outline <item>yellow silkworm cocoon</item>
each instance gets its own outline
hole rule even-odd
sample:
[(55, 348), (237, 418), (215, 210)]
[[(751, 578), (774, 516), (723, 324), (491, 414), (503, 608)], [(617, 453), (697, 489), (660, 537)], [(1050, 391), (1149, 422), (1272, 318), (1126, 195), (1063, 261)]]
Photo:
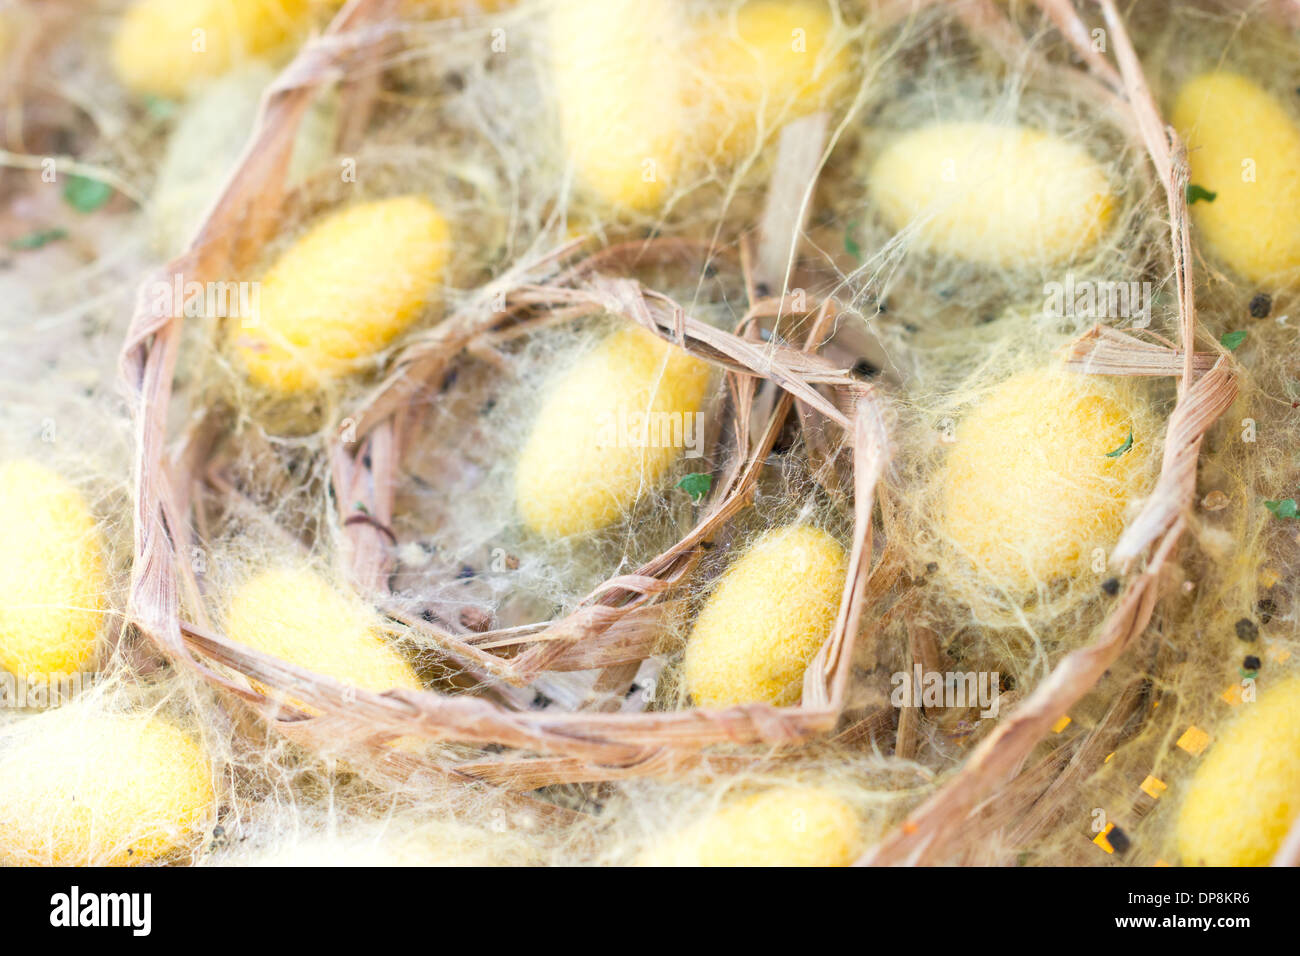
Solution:
[(195, 82), (223, 74), (241, 58), (262, 56), (276, 49), (305, 27), (313, 7), (320, 5), (313, 0), (136, 0), (125, 10), (113, 41), (112, 62), (121, 82), (136, 93), (167, 97), (182, 97)]
[(107, 578), (104, 566), (103, 546), (94, 516), (82, 494), (59, 474), (32, 460), (20, 459), (0, 464), (0, 526), (5, 530), (0, 555), (0, 667), (29, 682), (41, 684), (88, 669), (94, 660), (106, 605)]
[(696, 620), (686, 647), (684, 665), (685, 684), (695, 705), (709, 707), (761, 701), (779, 706), (799, 703), (805, 669), (832, 631), (845, 583), (847, 556), (842, 546), (826, 532), (807, 525), (793, 525), (767, 532), (725, 572)]
[(1101, 376), (1081, 375), (1054, 368), (1042, 368), (1019, 373), (991, 389), (959, 422), (941, 472), (938, 507), (941, 528), (949, 543), (982, 573), (1007, 589), (1024, 590), (1057, 576), (1075, 574), (1090, 560), (1093, 547), (1108, 548), (1120, 536), (1128, 503), (1145, 492), (1151, 479), (1151, 436), (1135, 396)]
[(790, 787), (769, 791), (739, 801), (690, 826), (644, 856), (643, 865), (726, 867), (801, 866), (832, 867), (849, 866), (860, 852), (861, 830), (858, 815), (846, 801), (828, 790), (810, 787)]
[(230, 322), (230, 333), (253, 383), (284, 394), (320, 388), (382, 350), (416, 320), (439, 286), (450, 254), (449, 226), (433, 203), (420, 196), (404, 196), (358, 204), (333, 213), (316, 224), (281, 255), (261, 281), (256, 319)]
[(181, 845), (211, 818), (214, 808), (213, 770), (205, 753), (191, 737), (166, 720), (146, 714), (85, 713), (82, 706), (74, 704), (37, 716), (0, 760), (0, 855), (9, 864), (55, 866), (115, 866), (148, 864)]
[(872, 201), (891, 228), (905, 230), (926, 250), (983, 265), (1005, 267), (1062, 262), (1087, 253), (1107, 230), (1116, 203), (1105, 170), (1083, 147), (1057, 136), (1033, 129), (982, 122), (944, 122), (903, 133), (880, 154), (869, 174), (869, 192)]
[(1272, 860), (1300, 813), (1300, 678), (1292, 678), (1263, 692), (1255, 703), (1241, 705), (1241, 713), (1227, 727), (1193, 775), (1177, 820), (1176, 832), (1178, 848), (1184, 865), (1234, 866), (1264, 866)]
[(1209, 73), (1187, 82), (1178, 95), (1171, 121), (1187, 141), (1191, 183), (1217, 195), (1195, 201), (1190, 207), (1195, 223), (1214, 252), (1239, 274), (1256, 282), (1300, 267), (1300, 126), (1292, 112), (1265, 90), (1247, 78), (1229, 73)]
[(567, 157), (583, 186), (607, 204), (641, 211), (658, 207), (676, 182), (682, 158), (684, 121), (682, 102), (684, 75), (681, 52), (688, 26), (678, 0), (558, 0), (548, 19), (555, 96)]
[(538, 415), (516, 465), (515, 486), (517, 508), (528, 529), (551, 539), (592, 532), (614, 523), (645, 491), (654, 489), (684, 452), (686, 445), (703, 441), (700, 410), (706, 397), (711, 376), (710, 365), (637, 326), (616, 331), (544, 387)]
[(699, 29), (700, 40), (694, 61), (703, 90), (699, 104), (701, 129), (695, 133), (705, 150), (715, 147), (724, 159), (734, 159), (784, 121), (822, 109), (849, 73), (850, 61), (846, 49), (827, 55), (835, 24), (825, 3), (784, 0), (759, 0), (741, 5), (732, 19), (723, 15), (704, 22)]
[(383, 639), (375, 612), (354, 598), (347, 598), (311, 569), (282, 567), (264, 570), (245, 581), (234, 593), (228, 609), (226, 626), (228, 636), (249, 646), (325, 676), (377, 693), (393, 689), (422, 690), (422, 685), (412, 666)]

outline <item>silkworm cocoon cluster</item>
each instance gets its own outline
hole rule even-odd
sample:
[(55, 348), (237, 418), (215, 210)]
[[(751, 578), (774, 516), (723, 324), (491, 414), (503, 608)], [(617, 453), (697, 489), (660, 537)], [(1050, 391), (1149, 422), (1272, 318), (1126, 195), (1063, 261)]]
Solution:
[(847, 559), (843, 547), (826, 532), (808, 525), (792, 525), (767, 532), (726, 571), (698, 616), (687, 643), (684, 664), (685, 684), (696, 706), (718, 706), (763, 701), (777, 706), (794, 705), (800, 700), (805, 669), (829, 635), (836, 618), (845, 581)]
[(608, 204), (642, 210), (657, 208), (676, 182), (682, 155), (684, 69), (679, 69), (687, 24), (678, 0), (560, 0), (550, 14), (549, 34), (555, 94), (567, 155), (584, 187)]
[(214, 810), (213, 770), (205, 753), (190, 736), (165, 719), (146, 714), (85, 713), (82, 706), (75, 704), (37, 716), (0, 760), (0, 856), (9, 864), (68, 866), (89, 865), (137, 865), (151, 863), (181, 845), (210, 819)]
[(1215, 195), (1197, 200), (1190, 206), (1194, 221), (1213, 251), (1237, 273), (1256, 282), (1300, 267), (1300, 177), (1300, 127), (1293, 112), (1251, 80), (1235, 74), (1215, 72), (1199, 76), (1185, 85), (1178, 96), (1171, 120), (1187, 141), (1191, 183)]
[(825, 56), (834, 24), (825, 5), (803, 0), (762, 0), (741, 5), (733, 16), (714, 16), (693, 20), (674, 0), (561, 0), (550, 17), (550, 42), (555, 92), (567, 155), (583, 187), (609, 205), (643, 211), (658, 209), (687, 178), (701, 176), (705, 160), (732, 161), (779, 122), (822, 107), (850, 67), (847, 55)]
[(314, 571), (301, 567), (275, 567), (254, 574), (235, 590), (228, 609), (226, 624), (228, 637), (320, 674), (375, 693), (395, 689), (421, 690), (422, 685), (412, 666), (386, 642), (380, 634), (376, 614), (358, 600), (345, 597)]
[(182, 97), (197, 81), (222, 75), (241, 58), (267, 55), (305, 27), (313, 8), (327, 6), (316, 0), (135, 0), (125, 11), (112, 44), (112, 63), (122, 83), (137, 93), (166, 97)]
[(449, 257), (451, 236), (446, 221), (432, 202), (420, 196), (403, 196), (358, 204), (336, 212), (317, 223), (280, 256), (260, 282), (257, 314), (252, 320), (230, 321), (230, 333), (252, 381), (267, 389), (286, 395), (321, 388), (382, 350), (416, 320), (438, 288)]
[(939, 522), (947, 541), (984, 576), (1009, 590), (1026, 590), (1053, 577), (1075, 575), (1090, 558), (1093, 547), (1109, 548), (1121, 533), (1128, 504), (1144, 492), (1150, 480), (1151, 441), (1135, 397), (1101, 377), (1075, 374), (1056, 368), (1040, 368), (1016, 374), (990, 390), (958, 423), (940, 475)]
[(869, 173), (869, 197), (887, 223), (896, 230), (907, 229), (921, 247), (938, 254), (988, 266), (1017, 267), (1029, 263), (1059, 263), (1087, 253), (1106, 232), (1116, 203), (1105, 171), (1084, 147), (1040, 130), (982, 122), (943, 122), (906, 132), (882, 151)]
[(857, 813), (845, 800), (828, 790), (810, 787), (789, 787), (769, 791), (738, 801), (680, 832), (644, 856), (644, 865), (725, 867), (732, 866), (848, 866), (861, 850), (861, 828)]
[(700, 142), (714, 142), (724, 158), (734, 159), (781, 120), (807, 114), (824, 107), (849, 72), (849, 55), (844, 49), (828, 57), (834, 24), (828, 7), (823, 3), (782, 0), (760, 0), (739, 6), (732, 19), (724, 15), (705, 21), (699, 28), (700, 40), (694, 58), (699, 68), (698, 78), (703, 88)]
[(686, 443), (702, 440), (700, 415), (711, 377), (710, 365), (637, 326), (616, 331), (542, 388), (541, 408), (515, 467), (516, 506), (527, 528), (551, 539), (596, 531), (613, 523), (646, 491), (655, 488), (683, 453)]
[(1292, 678), (1263, 692), (1255, 703), (1243, 704), (1239, 716), (1228, 725), (1192, 777), (1176, 825), (1177, 845), (1184, 865), (1237, 866), (1267, 866), (1300, 814), (1300, 678)]
[(85, 497), (63, 477), (43, 465), (26, 458), (0, 463), (0, 526), (5, 530), (0, 555), (0, 667), (27, 681), (40, 684), (87, 670), (93, 664), (104, 614), (107, 583), (101, 537)]

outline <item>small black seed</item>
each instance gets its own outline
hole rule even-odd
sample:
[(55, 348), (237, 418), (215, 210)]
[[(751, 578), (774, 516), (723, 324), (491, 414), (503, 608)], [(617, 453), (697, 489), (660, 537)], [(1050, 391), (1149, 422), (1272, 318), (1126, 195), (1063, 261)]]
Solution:
[(458, 572), (457, 577), (461, 579), (469, 579), (475, 577), (476, 573), (474, 569), (467, 565), (463, 565)]
[(545, 707), (551, 703), (551, 699), (539, 691), (536, 693), (531, 705), (532, 707), (540, 709)]
[(1102, 583), (1101, 588), (1107, 595), (1114, 596), (1118, 594), (1120, 587), (1120, 580), (1116, 577), (1110, 577)]
[(705, 265), (704, 270), (704, 276), (707, 278), (714, 278), (717, 274), (717, 268), (711, 263)]
[(1237, 637), (1242, 641), (1251, 642), (1255, 641), (1258, 637), (1258, 628), (1256, 624), (1248, 618), (1242, 618), (1236, 622), (1235, 627)]
[(925, 569), (927, 574), (932, 574), (936, 573), (939, 569), (939, 564), (933, 561), (926, 564)]
[(1256, 606), (1259, 618), (1261, 624), (1268, 624), (1272, 619), (1277, 610), (1276, 604), (1271, 598), (1263, 598), (1258, 601)]
[(1016, 683), (1014, 676), (1009, 674), (999, 676), (999, 687), (1001, 691), (1006, 692), (1014, 690)]
[(1131, 842), (1127, 835), (1117, 826), (1112, 828), (1107, 836), (1108, 841), (1116, 853), (1121, 854), (1125, 853), (1131, 846)]
[(1243, 668), (1248, 671), (1258, 671), (1262, 666), (1262, 661), (1257, 655), (1247, 655), (1243, 661)]
[(755, 293), (758, 298), (766, 298), (770, 296), (771, 292), (769, 285), (764, 282), (760, 282), (755, 285)]
[(1254, 295), (1249, 304), (1249, 312), (1252, 317), (1259, 319), (1266, 318), (1270, 314), (1272, 306), (1272, 300), (1269, 294), (1260, 292)]

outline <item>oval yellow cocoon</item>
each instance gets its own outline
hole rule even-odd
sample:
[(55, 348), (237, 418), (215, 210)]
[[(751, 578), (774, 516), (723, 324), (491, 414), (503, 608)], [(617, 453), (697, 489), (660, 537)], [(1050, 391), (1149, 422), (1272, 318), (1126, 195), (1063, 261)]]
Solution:
[(1197, 77), (1181, 88), (1171, 120), (1187, 141), (1190, 182), (1218, 195), (1212, 201), (1198, 200), (1190, 206), (1196, 224), (1215, 253), (1240, 275), (1257, 282), (1300, 267), (1300, 125), (1292, 113), (1264, 89), (1245, 77), (1228, 73), (1211, 73)]
[(125, 715), (86, 712), (76, 703), (29, 719), (39, 723), (0, 759), (0, 855), (10, 864), (53, 866), (115, 866), (148, 864), (182, 844), (211, 817), (214, 809), (213, 770), (205, 753), (191, 737), (167, 721), (147, 714)]
[(226, 625), (229, 638), (317, 673), (377, 693), (397, 688), (421, 691), (422, 686), (412, 666), (385, 641), (378, 631), (377, 614), (357, 600), (343, 596), (316, 572), (306, 568), (270, 568), (251, 577), (235, 590), (229, 605)]
[(615, 522), (645, 491), (654, 488), (683, 453), (688, 427), (701, 436), (698, 414), (706, 396), (711, 375), (710, 365), (637, 326), (615, 331), (542, 389), (542, 403), (516, 466), (515, 485), (517, 509), (529, 529), (550, 539), (596, 531)]
[(384, 348), (415, 321), (441, 282), (451, 249), (448, 225), (434, 204), (421, 196), (405, 196), (357, 204), (331, 214), (310, 229), (279, 257), (261, 281), (257, 316), (254, 322), (230, 322), (230, 332), (252, 382), (281, 394), (321, 388)]
[(932, 252), (987, 266), (1008, 267), (1062, 262), (1086, 253), (1106, 231), (1116, 204), (1105, 171), (1084, 148), (1059, 137), (1034, 129), (981, 122), (944, 122), (903, 133), (879, 155), (869, 174), (869, 195), (885, 220), (896, 230), (908, 229), (920, 246)]
[(554, 93), (567, 157), (583, 187), (609, 205), (643, 211), (658, 208), (675, 182), (682, 158), (685, 119), (682, 109), (683, 65), (680, 58), (688, 27), (678, 0), (559, 0), (551, 11), (548, 22)]
[(645, 855), (642, 864), (654, 866), (752, 867), (783, 866), (839, 867), (851, 865), (860, 849), (861, 833), (857, 814), (847, 802), (828, 790), (809, 787), (790, 787), (769, 791), (738, 801), (681, 832)]
[(753, 146), (759, 137), (771, 134), (779, 123), (823, 108), (848, 74), (850, 63), (846, 50), (828, 58), (826, 51), (835, 25), (826, 4), (799, 0), (755, 0), (736, 9), (734, 21), (724, 15), (708, 19), (697, 28), (700, 38), (693, 60), (698, 69), (697, 81), (703, 88), (698, 102), (700, 128), (696, 133), (705, 152), (715, 148), (723, 159), (733, 159)]
[(1263, 692), (1254, 704), (1243, 704), (1239, 716), (1229, 724), (1194, 774), (1178, 816), (1176, 830), (1178, 848), (1184, 865), (1235, 866), (1267, 866), (1300, 814), (1300, 678), (1292, 678)]
[(0, 667), (29, 682), (41, 685), (88, 669), (94, 660), (106, 605), (107, 578), (103, 561), (103, 546), (94, 516), (82, 494), (59, 474), (32, 460), (20, 459), (0, 464), (0, 525), (5, 532), (0, 554)]
[(685, 649), (684, 674), (687, 690), (697, 706), (722, 706), (760, 701), (780, 706), (797, 704), (801, 697), (804, 671), (831, 632), (840, 605), (848, 559), (841, 544), (823, 530), (804, 525), (793, 525), (767, 532), (725, 572), (696, 620)]
[(122, 83), (136, 93), (175, 98), (183, 95), (196, 81), (222, 75), (242, 57), (257, 57), (277, 48), (302, 28), (314, 0), (136, 0), (126, 9), (113, 40), (112, 63)]
[[(949, 543), (995, 583), (1020, 591), (1059, 575), (1073, 575), (1088, 561), (1093, 547), (1108, 547), (1120, 536), (1128, 503), (1144, 492), (1150, 480), (1151, 436), (1140, 433), (1138, 411), (1125, 393), (1100, 376), (1080, 375), (1050, 367), (1020, 373), (995, 386), (961, 420), (941, 471), (938, 507), (941, 527)], [(1134, 444), (1121, 452), (1131, 433)]]

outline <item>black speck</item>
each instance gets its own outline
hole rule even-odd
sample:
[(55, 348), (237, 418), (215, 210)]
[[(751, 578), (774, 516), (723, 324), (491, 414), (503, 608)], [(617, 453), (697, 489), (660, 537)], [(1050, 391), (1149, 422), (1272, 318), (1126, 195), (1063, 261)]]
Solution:
[(770, 296), (771, 292), (769, 285), (763, 281), (755, 284), (755, 293), (758, 298), (766, 298)]
[(934, 574), (939, 570), (939, 566), (938, 562), (931, 561), (926, 564), (925, 568), (926, 574)]
[(467, 565), (462, 565), (457, 574), (458, 579), (470, 579), (475, 577), (476, 573), (474, 569)]
[(462, 91), (465, 87), (465, 78), (458, 72), (450, 72), (445, 77), (445, 81), (448, 87), (455, 91)]
[(1259, 618), (1261, 624), (1268, 624), (1276, 613), (1277, 609), (1276, 602), (1269, 598), (1263, 598), (1257, 602), (1256, 607)]
[(1113, 597), (1118, 594), (1120, 587), (1120, 580), (1116, 577), (1110, 577), (1102, 583), (1101, 588), (1106, 594)]
[(1243, 661), (1243, 668), (1247, 671), (1257, 671), (1261, 669), (1262, 665), (1261, 659), (1255, 655), (1247, 655)]
[(1258, 628), (1256, 624), (1248, 618), (1242, 618), (1236, 622), (1235, 629), (1237, 637), (1242, 641), (1251, 642), (1255, 641), (1258, 637)]
[(531, 706), (538, 709), (544, 708), (552, 703), (551, 699), (539, 691), (535, 695), (533, 700)]
[(859, 359), (853, 366), (852, 370), (853, 374), (861, 378), (871, 378), (879, 375), (881, 370), (870, 362), (865, 359)]
[(717, 274), (717, 268), (711, 262), (705, 265), (703, 274), (707, 278), (714, 278)]
[(1114, 826), (1109, 832), (1107, 839), (1111, 846), (1117, 854), (1124, 854), (1131, 846), (1131, 842), (1127, 835), (1118, 826)]
[(432, 624), (436, 623), (436, 618), (431, 609), (426, 609), (421, 612), (421, 618), (428, 623)]
[(1249, 312), (1251, 316), (1257, 319), (1262, 319), (1268, 317), (1271, 311), (1272, 305), (1272, 300), (1269, 294), (1260, 292), (1254, 295), (1249, 304)]
[(999, 676), (999, 687), (1002, 692), (1009, 692), (1015, 689), (1016, 683), (1014, 676), (1009, 674), (1005, 674)]

